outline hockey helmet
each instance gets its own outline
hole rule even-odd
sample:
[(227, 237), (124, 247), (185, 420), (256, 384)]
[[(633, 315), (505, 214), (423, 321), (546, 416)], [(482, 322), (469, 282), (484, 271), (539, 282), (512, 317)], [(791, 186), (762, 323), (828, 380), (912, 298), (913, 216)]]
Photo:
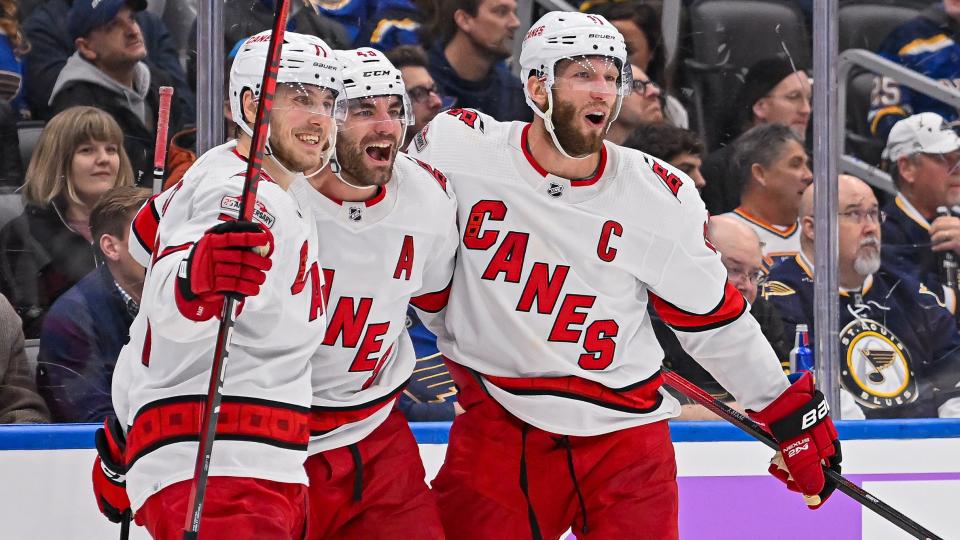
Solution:
[[(284, 36), (277, 76), (277, 85), (290, 85), (296, 87), (311, 85), (328, 89), (336, 96), (333, 111), (317, 108), (309, 113), (329, 115), (341, 122), (345, 115), (346, 99), (340, 72), (340, 65), (331, 48), (319, 37), (287, 31)], [(229, 78), (229, 93), (231, 112), (235, 122), (248, 136), (252, 136), (252, 126), (243, 120), (242, 93), (248, 89), (253, 92), (254, 99), (259, 99), (264, 68), (269, 50), (271, 31), (267, 30), (251, 36), (240, 46), (233, 63)], [(335, 143), (336, 127), (330, 128), (329, 155)], [(265, 152), (271, 154), (268, 136)], [(324, 163), (330, 158), (326, 155)]]
[(334, 51), (342, 66), (342, 77), (348, 105), (354, 100), (384, 96), (399, 96), (402, 108), (400, 118), (403, 133), (405, 136), (406, 128), (414, 123), (413, 110), (399, 69), (394, 66), (381, 51), (367, 47), (350, 50)]
[(619, 114), (623, 98), (632, 92), (632, 70), (628, 63), (624, 38), (616, 28), (603, 17), (599, 15), (574, 12), (554, 11), (546, 14), (533, 24), (523, 40), (520, 58), (520, 66), (524, 79), (533, 74), (542, 78), (547, 91), (547, 107), (545, 111), (540, 109), (533, 100), (525, 83), (524, 92), (527, 104), (544, 120), (545, 126), (558, 150), (566, 156), (578, 158), (587, 156), (569, 156), (557, 140), (552, 119), (553, 103), (552, 89), (556, 83), (556, 66), (563, 60), (581, 61), (584, 57), (603, 57), (609, 59), (620, 72), (614, 89), (616, 96), (613, 113), (607, 125), (607, 130)]

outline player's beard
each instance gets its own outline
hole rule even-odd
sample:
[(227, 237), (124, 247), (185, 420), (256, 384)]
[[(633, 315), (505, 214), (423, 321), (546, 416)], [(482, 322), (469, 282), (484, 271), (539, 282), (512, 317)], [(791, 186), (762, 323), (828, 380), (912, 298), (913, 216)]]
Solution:
[(612, 110), (607, 113), (606, 123), (594, 134), (586, 134), (577, 129), (579, 125), (579, 119), (582, 115), (580, 110), (568, 103), (555, 100), (552, 115), (555, 134), (564, 151), (571, 156), (584, 156), (599, 152), (602, 146), (605, 133), (611, 117)]
[[(869, 237), (861, 241), (859, 246), (858, 253), (854, 261), (854, 269), (858, 275), (866, 277), (878, 271), (880, 266), (880, 242), (878, 237)], [(867, 246), (873, 246), (873, 249), (865, 249)]]
[[(399, 141), (392, 137), (374, 137), (354, 143), (341, 133), (337, 142), (336, 158), (342, 170), (350, 176), (350, 183), (361, 187), (370, 186), (382, 186), (389, 182), (392, 175), (393, 164), (397, 155)], [(378, 167), (371, 166), (367, 163), (364, 147), (372, 142), (392, 142), (392, 153), (386, 165)]]

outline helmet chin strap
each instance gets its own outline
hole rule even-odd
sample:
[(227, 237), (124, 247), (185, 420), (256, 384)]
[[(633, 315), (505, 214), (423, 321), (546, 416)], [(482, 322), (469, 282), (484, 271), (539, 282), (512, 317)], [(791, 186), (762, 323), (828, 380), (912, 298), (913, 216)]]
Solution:
[(344, 178), (342, 174), (342, 168), (336, 158), (336, 153), (335, 151), (333, 157), (330, 161), (331, 170), (337, 179), (342, 183), (352, 188), (364, 190), (372, 190), (377, 188), (377, 185), (365, 186), (355, 185)]

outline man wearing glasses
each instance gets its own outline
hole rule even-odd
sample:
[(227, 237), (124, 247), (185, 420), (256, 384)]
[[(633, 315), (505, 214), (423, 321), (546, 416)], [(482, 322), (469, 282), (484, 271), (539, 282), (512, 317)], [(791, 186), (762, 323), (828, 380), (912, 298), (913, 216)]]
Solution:
[[(840, 349), (841, 417), (846, 418), (896, 418), (957, 417), (960, 413), (960, 338), (952, 316), (929, 288), (895, 269), (881, 264), (881, 212), (871, 188), (855, 176), (841, 175), (838, 182), (838, 272), (840, 312), (839, 331)], [(814, 329), (813, 258), (815, 238), (813, 208), (813, 187), (804, 193), (801, 211), (801, 253), (775, 266), (763, 288), (763, 294), (782, 313), (785, 335), (792, 336), (797, 324), (807, 324), (810, 330)]]
[(414, 116), (414, 122), (407, 130), (406, 144), (402, 150), (406, 149), (413, 137), (423, 129), (439, 112), (452, 106), (454, 99), (440, 94), (439, 88), (428, 70), (428, 60), (426, 52), (418, 45), (403, 45), (394, 48), (386, 53), (387, 58), (401, 73), (402, 78), (412, 105), (412, 109)]
[[(644, 124), (659, 124), (664, 122), (664, 118), (661, 101), (661, 91), (660, 86), (650, 80), (646, 73), (636, 65), (631, 65), (632, 71), (632, 90), (631, 94), (623, 98), (619, 114), (607, 133), (606, 139), (616, 144), (622, 145), (637, 128)], [(643, 151), (647, 149), (638, 148)]]
[[(943, 286), (943, 298), (949, 309), (956, 314), (956, 290), (948, 287), (941, 275), (945, 256), (960, 254), (960, 219), (954, 209), (960, 202), (960, 138), (938, 114), (927, 112), (911, 116), (896, 123), (890, 132), (885, 151), (898, 194), (884, 209), (887, 217), (883, 224), (883, 232), (887, 245), (884, 251), (884, 262), (923, 282), (939, 293)], [(949, 208), (950, 215), (938, 216), (938, 208)]]

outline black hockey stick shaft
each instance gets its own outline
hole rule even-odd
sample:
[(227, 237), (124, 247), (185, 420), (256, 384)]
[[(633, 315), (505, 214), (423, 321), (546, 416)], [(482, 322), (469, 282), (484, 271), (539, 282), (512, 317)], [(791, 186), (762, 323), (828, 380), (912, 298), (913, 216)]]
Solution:
[[(780, 450), (779, 444), (756, 422), (747, 416), (716, 399), (705, 391), (670, 369), (663, 368), (666, 383), (680, 392), (776, 451)], [(836, 483), (839, 490), (914, 537), (923, 540), (943, 540), (941, 538), (920, 525), (833, 470), (824, 469), (826, 476), (832, 481)]]
[[(198, 451), (188, 504), (188, 512), (183, 536), (184, 540), (197, 540), (198, 536), (213, 447), (221, 403), (224, 374), (228, 359), (230, 341), (234, 325), (237, 299), (234, 295), (226, 295), (215, 345), (215, 354), (212, 365), (199, 438)], [(289, 6), (289, 0), (275, 0), (275, 15), (253, 131), (238, 218), (249, 222), (252, 218), (255, 206), (257, 189), (262, 170), (264, 151), (275, 90)]]
[(167, 86), (163, 86), (159, 88), (159, 101), (157, 119), (157, 135), (155, 143), (153, 181), (153, 189), (154, 193), (159, 193), (163, 188), (163, 179), (165, 172), (165, 164), (168, 146), (168, 134), (171, 102), (174, 91), (173, 87)]
[(121, 523), (120, 540), (128, 540), (129, 538), (130, 523), (132, 518), (131, 514), (129, 512), (122, 517)]

